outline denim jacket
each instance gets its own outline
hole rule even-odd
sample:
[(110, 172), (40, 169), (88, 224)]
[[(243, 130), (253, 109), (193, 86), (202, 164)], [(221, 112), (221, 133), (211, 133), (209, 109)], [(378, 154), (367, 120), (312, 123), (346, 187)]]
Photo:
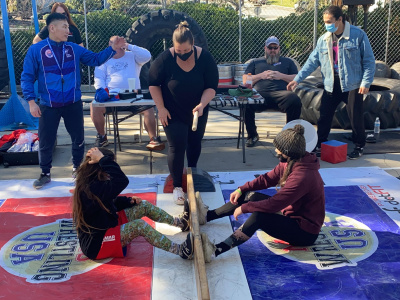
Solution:
[[(361, 86), (369, 88), (373, 81), (375, 72), (375, 58), (367, 36), (365, 32), (357, 27), (346, 22), (344, 31), (338, 42), (339, 50), (338, 59), (339, 75), (342, 91), (345, 92), (357, 89)], [(298, 83), (302, 81), (320, 66), (325, 90), (329, 92), (333, 92), (334, 77), (332, 39), (332, 33), (327, 32), (318, 39), (317, 46), (311, 54), (303, 67), (294, 79)]]

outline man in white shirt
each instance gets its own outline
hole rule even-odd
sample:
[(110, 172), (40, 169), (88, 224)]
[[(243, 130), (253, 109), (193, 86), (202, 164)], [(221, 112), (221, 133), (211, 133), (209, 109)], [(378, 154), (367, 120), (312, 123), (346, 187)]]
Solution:
[[(142, 66), (150, 60), (151, 56), (150, 52), (146, 49), (126, 43), (125, 47), (118, 49), (116, 54), (112, 58), (102, 65), (95, 68), (94, 77), (95, 75), (95, 86), (96, 90), (101, 88), (111, 90), (119, 89), (124, 91), (129, 89), (128, 78), (135, 78), (135, 90), (141, 89), (139, 76)], [(163, 150), (166, 146), (161, 141), (160, 137), (156, 137), (156, 123), (154, 114), (154, 110), (152, 106), (132, 106), (130, 107), (123, 107), (118, 109), (125, 111), (140, 112), (144, 113), (144, 126), (150, 137), (150, 141), (146, 148), (150, 150), (159, 151)], [(105, 131), (105, 119), (104, 114), (108, 111), (103, 107), (94, 107), (91, 105), (90, 109), (91, 113), (91, 117), (98, 133), (96, 138), (95, 147), (104, 147), (109, 145)], [(117, 36), (110, 37), (109, 45), (112, 46)]]

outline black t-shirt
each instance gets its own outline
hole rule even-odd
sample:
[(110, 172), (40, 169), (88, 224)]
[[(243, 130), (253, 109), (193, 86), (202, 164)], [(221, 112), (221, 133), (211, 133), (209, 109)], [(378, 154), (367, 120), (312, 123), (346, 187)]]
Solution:
[[(77, 44), (81, 44), (82, 43), (82, 39), (79, 31), (78, 28), (71, 24), (69, 27), (69, 32), (70, 30), (68, 37), (68, 42), (72, 42)], [(38, 34), (38, 35), (42, 40), (46, 39), (49, 35), (49, 32), (47, 26), (46, 26), (42, 28), (42, 29)]]
[[(289, 75), (297, 74), (298, 72), (297, 68), (295, 64), (291, 59), (284, 57), (280, 57), (278, 62), (274, 64), (267, 64), (265, 57), (261, 57), (252, 60), (249, 64), (246, 69), (245, 74), (252, 73), (250, 74), (256, 75), (268, 70), (277, 71), (284, 74)], [(287, 81), (281, 80), (264, 79), (256, 82), (254, 88), (260, 93), (273, 91), (286, 90), (287, 85)]]
[(199, 104), (204, 90), (211, 88), (215, 90), (217, 89), (219, 79), (217, 66), (211, 54), (207, 51), (203, 49), (195, 64), (194, 68), (188, 72), (181, 69), (172, 55), (169, 49), (159, 55), (155, 61), (151, 65), (149, 72), (149, 86), (160, 86), (161, 88), (164, 105), (171, 115), (171, 119), (167, 122), (174, 122), (174, 120), (179, 120), (189, 125), (192, 125), (193, 115), (192, 111), (195, 106)]

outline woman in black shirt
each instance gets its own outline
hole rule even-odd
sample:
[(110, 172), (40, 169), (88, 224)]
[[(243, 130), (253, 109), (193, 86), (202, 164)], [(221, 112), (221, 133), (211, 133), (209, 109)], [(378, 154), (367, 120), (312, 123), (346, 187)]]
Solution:
[[(182, 189), (182, 179), (185, 151), (189, 167), (196, 167), (201, 151), (201, 141), (204, 135), (208, 114), (208, 105), (215, 95), (218, 84), (218, 71), (217, 66), (211, 54), (207, 51), (195, 45), (193, 36), (188, 27), (187, 21), (180, 23), (172, 35), (173, 47), (165, 51), (152, 63), (149, 73), (149, 89), (158, 109), (159, 117), (165, 131), (169, 145), (168, 158), (168, 166), (173, 180), (174, 190), (173, 195), (175, 203), (180, 205), (184, 204), (185, 196)], [(197, 110), (199, 115), (197, 131), (192, 131), (193, 115)]]
[(88, 151), (85, 159), (77, 170), (76, 185), (73, 197), (73, 217), (82, 251), (89, 259), (102, 259), (110, 257), (124, 257), (126, 246), (134, 239), (139, 236), (143, 236), (151, 245), (180, 256), (185, 259), (193, 259), (193, 236), (190, 232), (183, 244), (176, 244), (167, 237), (154, 229), (141, 218), (145, 216), (157, 222), (164, 223), (178, 227), (183, 231), (189, 230), (189, 206), (187, 200), (184, 209), (184, 213), (178, 217), (174, 217), (151, 203), (136, 196), (128, 197), (118, 195), (127, 187), (129, 180), (114, 159), (114, 152), (104, 148), (93, 148)]
[[(65, 15), (67, 18), (68, 23), (70, 32), (67, 41), (75, 43), (83, 47), (83, 44), (81, 36), (79, 31), (76, 25), (72, 19), (68, 9), (65, 5), (65, 4), (58, 2), (57, 2), (53, 4), (51, 12), (52, 13), (56, 12)], [(35, 37), (33, 41), (33, 45), (45, 39), (49, 36), (49, 32), (47, 26), (46, 26), (42, 28), (42, 29)]]

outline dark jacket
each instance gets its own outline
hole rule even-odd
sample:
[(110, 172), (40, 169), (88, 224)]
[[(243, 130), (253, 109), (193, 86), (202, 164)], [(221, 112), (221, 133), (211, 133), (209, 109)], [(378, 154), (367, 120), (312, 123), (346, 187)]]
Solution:
[(133, 206), (130, 202), (131, 197), (117, 196), (127, 187), (129, 180), (122, 171), (117, 163), (108, 156), (105, 156), (98, 162), (102, 169), (109, 175), (110, 179), (105, 181), (94, 180), (90, 184), (90, 189), (92, 193), (96, 195), (109, 210), (110, 214), (100, 206), (96, 200), (90, 199), (83, 192), (81, 196), (83, 216), (87, 224), (95, 228), (84, 229), (90, 233), (78, 230), (78, 235), (81, 248), (83, 253), (88, 257), (92, 259), (96, 258), (99, 251), (105, 234), (107, 230), (118, 225), (118, 216), (117, 212)]
[[(318, 234), (323, 224), (325, 216), (325, 205), (324, 184), (319, 173), (319, 161), (315, 154), (307, 153), (302, 159), (294, 165), (291, 173), (288, 177), (284, 186), (273, 196), (265, 200), (245, 203), (241, 207), (243, 213), (259, 212), (272, 213), (282, 212), (285, 216), (296, 219), (302, 229), (313, 234)], [(240, 187), (242, 192), (252, 191), (265, 189), (277, 185), (285, 170), (287, 163), (279, 163), (273, 170), (247, 183)]]

